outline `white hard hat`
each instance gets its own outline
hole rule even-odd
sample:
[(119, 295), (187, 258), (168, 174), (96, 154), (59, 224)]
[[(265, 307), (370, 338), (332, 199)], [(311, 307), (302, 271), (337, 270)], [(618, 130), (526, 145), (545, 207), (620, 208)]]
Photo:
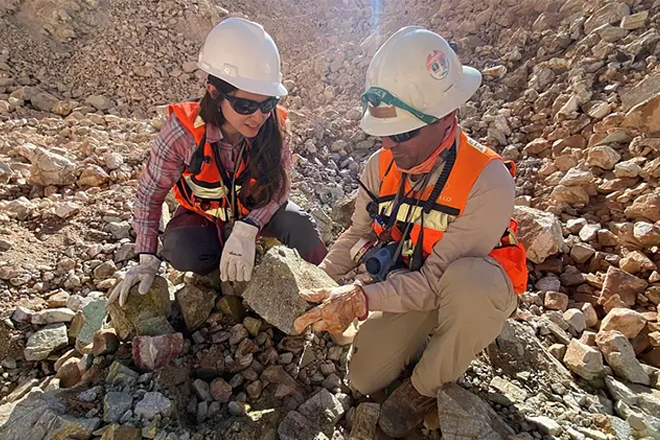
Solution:
[(244, 91), (269, 96), (282, 96), (287, 95), (287, 90), (282, 83), (279, 52), (273, 40), (260, 24), (236, 17), (232, 17), (225, 20), (215, 26), (208, 35), (199, 56), (197, 65), (202, 70)]
[[(456, 54), (444, 38), (437, 34), (419, 26), (408, 26), (399, 30), (386, 41), (375, 54), (368, 68), (366, 84), (367, 93), (372, 87), (382, 92), (386, 91), (404, 104), (419, 112), (439, 119), (449, 114), (467, 102), (481, 84), (481, 74), (474, 68), (462, 66)], [(412, 131), (429, 123), (396, 105), (380, 102), (376, 107), (369, 103), (361, 121), (361, 129), (371, 136), (388, 136)]]

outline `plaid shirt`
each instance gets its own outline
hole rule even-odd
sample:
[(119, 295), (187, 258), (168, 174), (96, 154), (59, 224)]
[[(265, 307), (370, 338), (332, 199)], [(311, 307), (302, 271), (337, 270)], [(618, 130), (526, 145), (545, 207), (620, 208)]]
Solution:
[[(135, 201), (133, 227), (136, 233), (136, 252), (156, 254), (158, 243), (158, 231), (163, 202), (171, 189), (181, 177), (190, 163), (197, 145), (192, 135), (173, 114), (166, 122), (156, 139), (141, 175)], [(222, 134), (218, 127), (207, 124), (207, 143), (218, 142), (219, 152), (222, 164), (225, 170), (234, 170), (234, 158), (238, 153), (240, 142), (233, 144), (222, 141)], [(252, 210), (247, 217), (262, 228), (267, 224), (278, 209), (288, 199), (289, 187), (287, 187), (281, 199), (272, 201), (264, 207)], [(290, 176), (292, 164), (290, 151), (286, 141), (282, 153), (285, 167)]]

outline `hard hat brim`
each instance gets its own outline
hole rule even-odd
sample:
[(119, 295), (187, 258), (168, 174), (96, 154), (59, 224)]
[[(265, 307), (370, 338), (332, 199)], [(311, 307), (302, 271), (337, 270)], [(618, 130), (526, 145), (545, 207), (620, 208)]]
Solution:
[(257, 80), (252, 80), (248, 78), (243, 78), (233, 77), (226, 75), (222, 72), (209, 66), (199, 61), (197, 64), (199, 68), (205, 72), (218, 78), (228, 83), (241, 90), (252, 93), (268, 96), (285, 96), (289, 94), (285, 86), (280, 82), (265, 83), (265, 82)]
[[(442, 118), (453, 111), (459, 108), (471, 98), (480, 86), (482, 81), (482, 76), (479, 71), (471, 67), (463, 66), (461, 77), (450, 90), (444, 93), (444, 96), (439, 97), (436, 104), (426, 109), (419, 109), (420, 111), (438, 118)], [(427, 125), (425, 123), (407, 111), (397, 108), (397, 116), (393, 118), (374, 118), (369, 111), (365, 112), (361, 120), (360, 126), (363, 131), (369, 135), (378, 137), (387, 136), (408, 132)]]

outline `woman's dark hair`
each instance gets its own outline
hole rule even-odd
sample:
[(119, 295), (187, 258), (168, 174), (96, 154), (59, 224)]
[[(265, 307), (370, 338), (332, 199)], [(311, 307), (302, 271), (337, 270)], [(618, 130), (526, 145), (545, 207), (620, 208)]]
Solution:
[[(283, 142), (283, 134), (276, 110), (274, 110), (261, 127), (256, 137), (250, 139), (250, 158), (248, 162), (247, 177), (256, 180), (253, 185), (243, 185), (239, 195), (239, 200), (248, 210), (263, 207), (271, 201), (281, 198), (288, 184), (288, 178), (282, 158)], [(225, 123), (225, 118), (220, 108), (220, 104), (224, 98), (220, 94), (215, 98), (207, 91), (201, 101), (199, 114), (204, 121), (219, 128)], [(237, 88), (219, 78), (209, 75), (208, 81), (219, 90), (228, 95), (233, 95)]]

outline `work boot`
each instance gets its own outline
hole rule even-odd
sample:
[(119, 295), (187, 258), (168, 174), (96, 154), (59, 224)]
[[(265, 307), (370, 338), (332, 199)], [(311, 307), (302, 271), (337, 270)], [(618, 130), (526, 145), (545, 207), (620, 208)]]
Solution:
[(423, 396), (415, 389), (410, 379), (406, 379), (387, 399), (383, 404), (381, 408), (381, 414), (379, 420), (379, 425), (383, 432), (391, 437), (396, 438), (402, 437), (417, 426), (424, 420), (425, 416), (435, 408), (436, 404), (436, 399), (432, 397)]

